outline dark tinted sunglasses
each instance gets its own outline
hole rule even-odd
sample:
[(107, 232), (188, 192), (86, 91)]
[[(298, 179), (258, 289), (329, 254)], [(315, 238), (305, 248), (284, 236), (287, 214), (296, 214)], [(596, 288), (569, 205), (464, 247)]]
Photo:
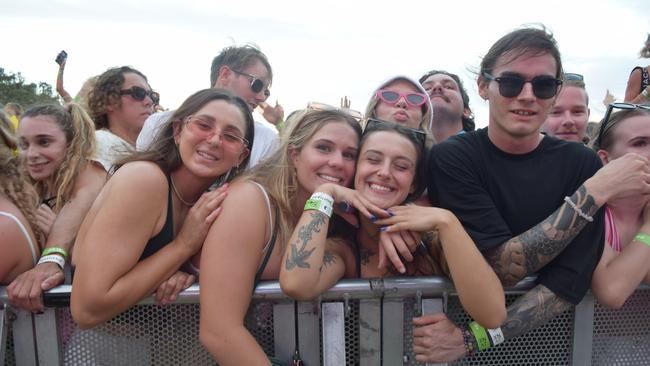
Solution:
[(120, 95), (130, 95), (134, 99), (138, 101), (143, 101), (148, 95), (151, 99), (155, 106), (159, 103), (160, 97), (158, 93), (150, 90), (145, 90), (144, 88), (136, 86), (126, 89), (120, 91)]
[(496, 81), (499, 85), (499, 91), (502, 96), (508, 98), (512, 98), (518, 96), (521, 92), (525, 84), (529, 82), (532, 84), (534, 94), (537, 98), (544, 99), (549, 99), (556, 95), (559, 87), (562, 83), (562, 81), (551, 76), (545, 75), (536, 76), (531, 80), (527, 80), (520, 75), (512, 74), (496, 77), (488, 73), (484, 72), (483, 75), (487, 80)]
[(399, 124), (387, 121), (377, 119), (373, 118), (369, 118), (366, 122), (363, 132), (365, 134), (374, 130), (394, 130), (410, 136), (419, 144), (422, 149), (424, 149), (426, 140), (426, 132), (422, 130), (412, 128)]
[(650, 105), (643, 105), (627, 103), (612, 103), (609, 104), (604, 117), (601, 124), (598, 134), (597, 139), (595, 142), (596, 146), (600, 147), (604, 133), (607, 127), (612, 113), (614, 109), (628, 110), (633, 109), (643, 109), (650, 110)]
[[(264, 89), (264, 82), (260, 79), (254, 75), (247, 73), (241, 71), (236, 69), (230, 69), (234, 72), (240, 75), (242, 75), (250, 78), (251, 80), (250, 87), (251, 89), (254, 93), (258, 93)], [(267, 89), (264, 90), (264, 96), (269, 97), (271, 92)]]

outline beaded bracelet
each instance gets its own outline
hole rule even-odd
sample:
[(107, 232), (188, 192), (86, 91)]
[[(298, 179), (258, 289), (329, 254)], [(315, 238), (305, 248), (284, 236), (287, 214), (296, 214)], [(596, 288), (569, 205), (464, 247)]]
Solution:
[(464, 346), (465, 346), (466, 356), (471, 357), (475, 356), (477, 352), (476, 347), (476, 345), (474, 341), (474, 337), (466, 325), (460, 325), (460, 329), (463, 336)]
[(578, 215), (584, 219), (589, 222), (593, 222), (593, 217), (588, 215), (585, 213), (579, 208), (577, 206), (570, 198), (571, 197), (565, 196), (564, 200)]

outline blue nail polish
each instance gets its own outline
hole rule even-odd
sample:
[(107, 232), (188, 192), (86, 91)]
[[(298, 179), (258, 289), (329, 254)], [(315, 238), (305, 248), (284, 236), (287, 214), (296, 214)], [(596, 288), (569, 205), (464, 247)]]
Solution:
[(379, 228), (380, 232), (384, 232), (386, 231), (388, 227), (387, 226), (383, 226)]
[(377, 217), (376, 217), (373, 215), (372, 214), (369, 218), (371, 222), (373, 222), (377, 221)]
[(395, 212), (394, 214), (391, 210), (387, 209), (385, 210), (391, 217), (395, 216)]

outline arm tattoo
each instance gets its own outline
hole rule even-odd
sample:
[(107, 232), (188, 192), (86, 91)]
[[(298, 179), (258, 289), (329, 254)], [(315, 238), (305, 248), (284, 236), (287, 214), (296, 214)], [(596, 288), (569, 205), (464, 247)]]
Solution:
[(519, 298), (511, 305), (507, 308), (507, 318), (504, 324), (501, 326), (505, 339), (510, 339), (526, 333), (543, 325), (557, 316), (572, 308), (573, 304), (559, 297), (543, 285), (538, 285)]
[[(552, 260), (577, 236), (588, 222), (581, 217), (565, 202), (559, 208), (543, 221), (525, 232), (507, 241), (503, 244), (487, 252), (486, 258), (505, 285), (514, 285), (524, 277), (537, 271)], [(570, 199), (587, 215), (593, 215), (599, 208), (592, 196), (587, 193), (586, 188), (582, 184)]]
[[(315, 249), (315, 247), (308, 250), (306, 250), (306, 246), (312, 238), (313, 233), (320, 232), (320, 228), (325, 222), (326, 215), (319, 211), (311, 211), (311, 221), (299, 229), (298, 239), (295, 243), (291, 244), (291, 250), (286, 259), (285, 266), (286, 270), (291, 270), (296, 267), (305, 268), (310, 268), (310, 265), (307, 261)], [(299, 248), (299, 243), (302, 243)]]
[(330, 265), (335, 263), (336, 261), (336, 259), (334, 255), (331, 251), (327, 250), (325, 250), (323, 259), (323, 263), (320, 269), (322, 272), (322, 268)]
[(360, 259), (361, 265), (366, 265), (370, 262), (370, 258), (376, 254), (376, 253), (369, 249), (364, 248), (360, 248)]

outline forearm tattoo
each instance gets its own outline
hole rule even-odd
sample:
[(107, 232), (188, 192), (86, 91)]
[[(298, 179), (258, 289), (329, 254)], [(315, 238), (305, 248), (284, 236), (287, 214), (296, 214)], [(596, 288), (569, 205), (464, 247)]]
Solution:
[(325, 250), (323, 258), (323, 263), (320, 269), (322, 272), (323, 267), (326, 267), (335, 263), (336, 262), (336, 258), (334, 254), (330, 251), (329, 250)]
[(543, 285), (538, 285), (522, 296), (507, 308), (507, 318), (504, 324), (501, 326), (505, 339), (510, 339), (526, 333), (543, 325), (557, 316), (572, 308), (573, 304), (559, 297)]
[[(577, 236), (587, 223), (585, 219), (581, 218), (573, 208), (565, 203), (543, 221), (525, 232), (509, 240), (503, 244), (487, 252), (485, 256), (501, 280), (507, 285), (513, 285), (526, 276), (536, 272), (553, 259)], [(588, 194), (583, 184), (571, 197), (576, 206), (588, 215), (593, 215), (599, 208), (592, 196)]]
[(326, 215), (319, 211), (311, 211), (311, 221), (299, 228), (298, 240), (290, 246), (290, 253), (287, 254), (287, 258), (285, 264), (285, 270), (291, 270), (296, 267), (305, 268), (311, 268), (311, 267), (308, 261), (309, 258), (316, 248), (306, 249), (307, 245), (311, 241), (313, 233), (321, 232), (320, 231), (325, 222)]

